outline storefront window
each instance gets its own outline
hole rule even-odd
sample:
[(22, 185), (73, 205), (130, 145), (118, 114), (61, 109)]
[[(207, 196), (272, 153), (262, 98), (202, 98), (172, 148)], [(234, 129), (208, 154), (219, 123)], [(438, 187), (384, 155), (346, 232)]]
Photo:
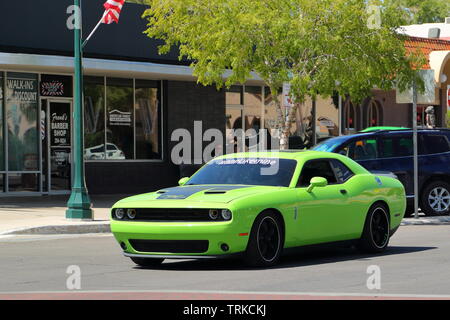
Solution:
[(34, 173), (9, 173), (8, 176), (8, 192), (35, 192), (39, 191), (38, 182), (38, 174)]
[[(4, 132), (3, 123), (3, 88), (4, 84), (3, 79), (3, 73), (0, 73), (0, 171), (4, 171), (5, 169), (5, 159), (4, 140), (4, 136), (3, 130)], [(3, 175), (0, 174), (0, 193), (3, 189)]]
[(245, 124), (246, 130), (252, 129), (258, 132), (261, 127), (262, 101), (262, 88), (259, 86), (246, 86), (245, 89), (244, 99), (245, 105), (244, 104), (245, 118)]
[(104, 132), (105, 124), (105, 111), (104, 107), (105, 101), (105, 96), (104, 77), (84, 77), (84, 101), (85, 99), (84, 108), (84, 129), (85, 149), (84, 156), (86, 160), (94, 160), (105, 159), (105, 153), (104, 149), (105, 139), (105, 130)]
[[(311, 147), (314, 141), (313, 136), (314, 123), (313, 114), (313, 102), (311, 98), (307, 98), (305, 102), (301, 104), (297, 108), (296, 113), (290, 128), (289, 145), (289, 149), (302, 149)], [(316, 137), (315, 141), (317, 143), (330, 137), (339, 135), (338, 128), (338, 110), (331, 98), (323, 98), (318, 96), (315, 103), (316, 107), (316, 114), (315, 118), (316, 126), (315, 131)], [(277, 109), (269, 88), (265, 86), (265, 103), (264, 126), (272, 136), (276, 135), (279, 131), (278, 114)], [(278, 98), (282, 104), (282, 94), (280, 93)], [(290, 110), (282, 106), (284, 113)]]
[(161, 138), (160, 133), (161, 121), (159, 97), (159, 83), (155, 81), (135, 80), (135, 109), (136, 155), (136, 159), (161, 159), (161, 153), (160, 146), (161, 144)]
[(107, 108), (107, 125), (106, 134), (107, 138), (106, 159), (118, 160), (129, 159), (134, 159), (134, 134), (133, 127), (134, 123), (133, 108), (133, 80), (123, 79), (107, 78), (106, 82), (107, 86), (106, 94)]
[(244, 104), (243, 97), (243, 87), (241, 86), (231, 86), (230, 88), (226, 90), (226, 104), (229, 105), (242, 105)]
[(339, 113), (338, 108), (334, 104), (332, 98), (324, 98), (318, 97), (316, 104), (316, 143), (319, 143), (331, 137), (339, 135), (338, 123)]
[(38, 165), (39, 153), (38, 146), (38, 130), (37, 121), (38, 99), (38, 85), (37, 76), (32, 74), (16, 73), (7, 73), (6, 110), (6, 118), (8, 134), (8, 171), (38, 171)]
[[(267, 131), (268, 138), (267, 141), (267, 149), (278, 149), (275, 147), (279, 145), (279, 135), (280, 127), (278, 121), (278, 114), (275, 102), (269, 88), (265, 86), (264, 91), (264, 127)], [(278, 96), (279, 101), (282, 102), (282, 95), (281, 90)], [(276, 145), (272, 146), (272, 142), (276, 142)]]
[(156, 81), (113, 78), (106, 78), (94, 77), (85, 77), (84, 83), (85, 91), (85, 151), (84, 155), (86, 160), (131, 160), (162, 159), (161, 132), (162, 127), (161, 116), (161, 106), (159, 102), (160, 88), (160, 82)]

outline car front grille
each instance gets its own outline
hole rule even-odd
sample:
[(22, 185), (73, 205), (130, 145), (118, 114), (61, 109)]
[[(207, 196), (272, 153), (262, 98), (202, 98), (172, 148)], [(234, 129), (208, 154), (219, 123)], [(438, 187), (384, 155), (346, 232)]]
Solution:
[(209, 241), (205, 240), (151, 240), (131, 239), (129, 241), (131, 245), (136, 251), (142, 252), (146, 252), (153, 253), (151, 252), (166, 253), (203, 253), (207, 251), (209, 246)]
[[(115, 208), (112, 215), (114, 220), (137, 221), (160, 222), (175, 222), (179, 221), (192, 222), (202, 222), (223, 221), (223, 220), (220, 214), (218, 220), (212, 220), (209, 216), (209, 209), (198, 209), (176, 208), (177, 209), (169, 208), (136, 208), (136, 215), (134, 219), (130, 219), (125, 212), (124, 219), (118, 219), (115, 215)], [(127, 209), (124, 209), (126, 213)]]

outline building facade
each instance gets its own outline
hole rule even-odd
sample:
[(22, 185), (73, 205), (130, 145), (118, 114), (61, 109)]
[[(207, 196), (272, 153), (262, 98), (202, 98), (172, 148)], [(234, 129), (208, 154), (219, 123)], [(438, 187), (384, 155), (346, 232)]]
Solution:
[[(179, 166), (172, 161), (172, 152), (179, 141), (171, 137), (178, 128), (186, 129), (192, 141), (200, 139), (195, 124), (201, 122), (201, 134), (209, 129), (219, 130), (225, 138), (224, 143), (232, 143), (231, 130), (268, 129), (269, 134), (275, 135), (277, 112), (270, 92), (259, 79), (252, 79), (245, 84), (221, 90), (197, 84), (186, 61), (179, 61), (176, 49), (163, 57), (157, 54), (157, 42), (145, 36), (146, 22), (140, 18), (145, 8), (140, 5), (127, 3), (122, 11), (119, 24), (102, 25), (84, 49), (84, 115), (86, 184), (91, 194), (130, 193), (146, 192), (176, 184), (180, 176), (187, 175), (203, 161), (194, 151), (190, 156), (193, 166)], [(67, 26), (72, 0), (53, 1), (51, 7), (43, 0), (22, 0), (18, 2), (0, 2), (0, 20), (4, 31), (0, 36), (0, 196), (31, 194), (54, 194), (69, 193), (72, 181), (73, 33)], [(352, 133), (370, 126), (383, 125), (409, 126), (411, 105), (395, 105), (395, 92), (376, 92), (359, 106), (348, 99), (342, 101), (342, 111), (336, 98), (308, 101), (298, 110), (296, 120), (291, 129), (290, 148), (303, 148), (305, 140), (315, 125), (317, 140), (346, 133)], [(103, 0), (83, 1), (83, 27), (85, 36), (92, 30), (103, 12)], [(446, 117), (446, 83), (442, 83), (439, 93), (438, 125), (444, 125)], [(443, 73), (449, 74), (448, 58), (444, 58)], [(203, 148), (209, 143), (201, 137)]]

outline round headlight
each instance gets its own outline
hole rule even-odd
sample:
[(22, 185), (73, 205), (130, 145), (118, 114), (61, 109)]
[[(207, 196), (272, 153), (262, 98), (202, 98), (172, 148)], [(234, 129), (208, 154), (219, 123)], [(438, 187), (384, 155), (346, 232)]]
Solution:
[(227, 209), (223, 209), (221, 212), (222, 218), (225, 220), (230, 220), (232, 216), (232, 215), (231, 211)]
[(127, 211), (127, 215), (129, 219), (134, 219), (136, 216), (136, 210), (134, 209), (128, 209)]
[(124, 209), (123, 209), (119, 208), (121, 209), (117, 209), (116, 208), (115, 213), (116, 218), (120, 219), (124, 219), (123, 218), (125, 214), (125, 213)]
[(210, 210), (209, 211), (209, 217), (213, 220), (217, 220), (219, 216), (219, 211), (217, 210), (212, 210), (214, 209)]

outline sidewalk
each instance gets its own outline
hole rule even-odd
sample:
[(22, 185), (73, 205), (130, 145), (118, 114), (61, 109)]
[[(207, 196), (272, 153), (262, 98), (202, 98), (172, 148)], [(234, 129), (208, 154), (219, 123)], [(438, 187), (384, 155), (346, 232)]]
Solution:
[[(93, 204), (94, 216), (94, 221), (83, 221), (77, 220), (73, 221), (65, 219), (66, 204), (69, 197), (67, 194), (63, 196), (15, 197), (4, 198), (0, 197), (0, 236), (5, 235), (38, 234), (42, 235), (49, 234), (72, 234), (95, 233), (105, 233), (110, 232), (109, 220), (110, 208), (117, 201), (128, 195), (111, 195), (91, 196), (91, 200)], [(415, 225), (435, 225), (450, 224), (450, 216), (432, 217), (426, 217), (421, 215), (419, 219), (411, 218), (403, 219), (402, 226)]]
[(69, 220), (65, 219), (66, 206), (69, 195), (59, 195), (57, 196), (40, 196), (18, 197), (0, 197), (0, 235), (23, 234), (72, 234), (91, 233), (110, 232), (109, 223), (109, 214), (111, 206), (117, 201), (127, 196), (125, 195), (111, 195), (91, 196), (91, 200), (93, 204), (94, 220), (92, 221)]

